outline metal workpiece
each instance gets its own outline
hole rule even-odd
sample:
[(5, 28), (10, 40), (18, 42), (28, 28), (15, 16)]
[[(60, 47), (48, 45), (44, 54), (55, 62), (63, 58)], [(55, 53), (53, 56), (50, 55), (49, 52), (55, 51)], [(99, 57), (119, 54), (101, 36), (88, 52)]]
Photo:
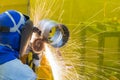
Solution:
[[(56, 22), (52, 20), (44, 19), (46, 20), (41, 20), (38, 25), (38, 27), (41, 31), (41, 35), (46, 41), (48, 43), (54, 47), (56, 48), (61, 47), (68, 41), (69, 36), (69, 32), (66, 26), (62, 24)], [(55, 28), (54, 34), (51, 36), (50, 37), (50, 33), (51, 33), (53, 28)]]

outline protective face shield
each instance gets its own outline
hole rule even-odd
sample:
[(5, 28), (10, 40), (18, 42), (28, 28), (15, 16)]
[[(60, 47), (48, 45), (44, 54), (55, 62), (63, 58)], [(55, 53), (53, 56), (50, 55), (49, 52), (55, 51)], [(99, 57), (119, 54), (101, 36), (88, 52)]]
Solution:
[(25, 53), (30, 42), (31, 37), (33, 32), (33, 25), (32, 21), (28, 20), (27, 20), (21, 31), (21, 35), (20, 48), (20, 52), (19, 50), (20, 56), (23, 56)]
[(32, 33), (33, 25), (31, 21), (30, 21), (28, 16), (26, 16), (19, 12), (14, 10), (10, 10), (5, 12), (1, 14), (0, 15), (0, 45), (8, 47), (12, 49), (13, 50), (20, 52), (21, 57), (25, 52), (27, 46), (29, 42), (31, 35), (32, 37)]

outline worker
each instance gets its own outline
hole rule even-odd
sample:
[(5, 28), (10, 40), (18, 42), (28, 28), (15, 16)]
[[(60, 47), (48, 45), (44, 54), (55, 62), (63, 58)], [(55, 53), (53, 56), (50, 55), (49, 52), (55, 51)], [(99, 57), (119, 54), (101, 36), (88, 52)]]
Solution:
[[(18, 11), (13, 10), (9, 10), (1, 14), (0, 15), (0, 80), (36, 80), (36, 75), (30, 67), (22, 63), (20, 59), (19, 59), (22, 52), (24, 52), (23, 49), (23, 48), (25, 49), (26, 48), (28, 44), (27, 44), (30, 38), (30, 35), (32, 30), (33, 25), (32, 24), (30, 21), (29, 17), (25, 15)], [(29, 37), (26, 37), (24, 36), (28, 36), (29, 35)], [(26, 33), (30, 33), (30, 34), (26, 34)]]

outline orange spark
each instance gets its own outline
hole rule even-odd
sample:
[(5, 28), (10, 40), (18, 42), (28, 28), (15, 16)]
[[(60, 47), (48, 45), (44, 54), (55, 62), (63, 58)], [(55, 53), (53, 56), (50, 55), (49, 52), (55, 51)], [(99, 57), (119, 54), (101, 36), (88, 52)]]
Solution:
[(46, 43), (45, 45), (45, 52), (46, 58), (47, 58), (52, 70), (53, 75), (54, 79), (55, 80), (62, 80), (60, 74), (61, 76), (60, 70), (61, 70), (59, 65), (58, 64), (58, 63), (50, 49)]

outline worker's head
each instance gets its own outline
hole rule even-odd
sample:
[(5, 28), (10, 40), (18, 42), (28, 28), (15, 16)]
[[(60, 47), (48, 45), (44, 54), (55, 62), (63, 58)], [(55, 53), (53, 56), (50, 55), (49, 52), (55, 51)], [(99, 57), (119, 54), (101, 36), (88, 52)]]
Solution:
[[(10, 10), (5, 12), (1, 14), (0, 15), (0, 46), (5, 46), (17, 51), (21, 50), (20, 49), (21, 44), (20, 46), (22, 36), (25, 35), (25, 32), (23, 32), (28, 30), (29, 32), (29, 29), (25, 30), (25, 27), (26, 23), (29, 19), (30, 18), (17, 11), (13, 10)], [(32, 23), (31, 25), (33, 26)]]

